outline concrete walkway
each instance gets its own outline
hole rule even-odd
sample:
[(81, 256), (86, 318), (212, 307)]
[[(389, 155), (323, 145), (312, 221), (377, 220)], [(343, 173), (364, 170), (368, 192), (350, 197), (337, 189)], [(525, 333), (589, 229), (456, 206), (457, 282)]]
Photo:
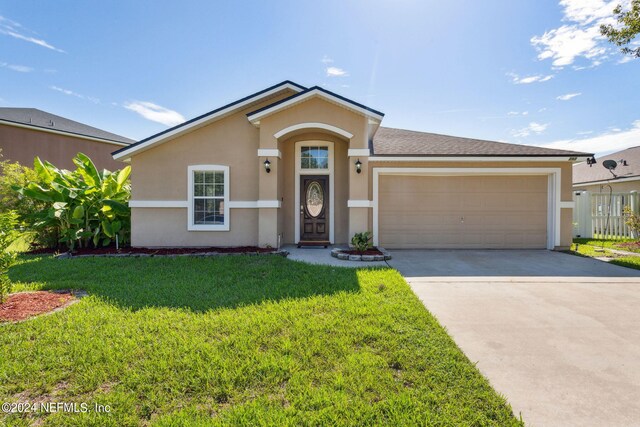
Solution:
[(313, 264), (329, 265), (334, 266), (358, 268), (377, 267), (389, 267), (385, 262), (366, 262), (339, 260), (339, 259), (331, 257), (330, 252), (336, 246), (330, 246), (327, 248), (321, 247), (310, 247), (298, 248), (294, 245), (287, 245), (281, 248), (287, 251), (290, 253), (288, 259), (305, 262)]
[(461, 349), (490, 381), (496, 390), (506, 396), (516, 415), (521, 414), (528, 426), (640, 426), (640, 271), (620, 267), (591, 259), (547, 251), (396, 251), (390, 264), (401, 272), (427, 307), (447, 329)]

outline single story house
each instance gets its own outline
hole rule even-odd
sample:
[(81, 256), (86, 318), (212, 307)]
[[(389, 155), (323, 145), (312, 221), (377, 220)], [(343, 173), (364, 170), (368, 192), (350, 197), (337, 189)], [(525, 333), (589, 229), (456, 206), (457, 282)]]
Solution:
[(287, 80), (114, 152), (114, 159), (129, 162), (132, 167), (132, 245), (137, 246), (221, 246), (299, 244), (346, 244), (356, 232), (372, 231), (374, 244), (389, 248), (568, 248), (572, 237), (572, 164), (592, 154), (448, 136), (382, 127), (383, 113), (320, 87), (305, 87)]
[(0, 147), (3, 160), (7, 160), (31, 167), (36, 156), (52, 163), (58, 167), (66, 169), (74, 169), (73, 158), (79, 151), (90, 157), (99, 169), (105, 168), (111, 170), (122, 168), (122, 163), (113, 160), (111, 153), (114, 149), (125, 147), (134, 142), (134, 140), (34, 108), (12, 108), (2, 107), (0, 111)]
[[(607, 184), (611, 186), (613, 191), (618, 193), (634, 191), (640, 191), (640, 146), (636, 146), (598, 158), (596, 164), (590, 164), (583, 162), (575, 164), (573, 168), (573, 186), (575, 191), (588, 191), (594, 193), (604, 192), (608, 193), (609, 189), (602, 186)], [(606, 161), (612, 161), (616, 162), (616, 168), (610, 171), (602, 165)]]
[[(640, 212), (640, 198), (638, 194), (640, 190), (640, 146), (636, 146), (598, 158), (595, 163), (589, 162), (576, 163), (573, 168), (573, 185), (575, 206), (574, 211), (574, 237), (590, 237), (605, 235), (611, 238), (637, 238), (636, 234), (627, 224), (623, 213), (626, 205), (636, 212)], [(604, 166), (616, 167), (610, 170)]]

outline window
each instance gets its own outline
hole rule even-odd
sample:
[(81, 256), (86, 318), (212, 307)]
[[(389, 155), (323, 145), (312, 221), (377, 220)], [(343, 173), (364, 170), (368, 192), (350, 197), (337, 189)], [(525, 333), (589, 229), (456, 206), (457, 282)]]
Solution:
[(228, 188), (228, 166), (206, 165), (199, 166), (189, 166), (189, 197), (190, 201), (189, 206), (189, 230), (221, 231), (225, 231), (229, 229)]
[(329, 150), (327, 146), (301, 146), (301, 169), (329, 169)]

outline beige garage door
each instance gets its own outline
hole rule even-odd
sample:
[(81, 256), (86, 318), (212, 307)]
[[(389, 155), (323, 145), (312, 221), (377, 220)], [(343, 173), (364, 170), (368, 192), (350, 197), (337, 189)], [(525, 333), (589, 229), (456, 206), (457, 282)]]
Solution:
[(378, 225), (380, 246), (388, 248), (547, 248), (547, 176), (420, 176), (380, 175), (379, 182)]

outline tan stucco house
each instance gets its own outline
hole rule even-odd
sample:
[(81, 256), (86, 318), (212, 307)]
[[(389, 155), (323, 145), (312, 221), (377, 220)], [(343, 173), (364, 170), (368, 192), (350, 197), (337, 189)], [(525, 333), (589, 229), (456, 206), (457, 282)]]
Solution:
[(132, 165), (132, 245), (137, 246), (221, 246), (297, 244), (346, 244), (355, 232), (372, 231), (375, 245), (391, 248), (554, 248), (570, 246), (572, 227), (572, 163), (586, 159), (590, 154), (471, 139), (382, 127), (383, 113), (319, 87), (305, 87), (287, 80), (119, 150), (113, 156)]
[(125, 147), (134, 142), (128, 138), (47, 112), (33, 108), (23, 108), (1, 107), (0, 112), (0, 147), (3, 160), (14, 162), (31, 167), (36, 156), (52, 163), (58, 167), (66, 169), (75, 169), (72, 158), (79, 152), (88, 155), (100, 169), (116, 170), (122, 167), (122, 163), (113, 160), (111, 153), (116, 149)]

